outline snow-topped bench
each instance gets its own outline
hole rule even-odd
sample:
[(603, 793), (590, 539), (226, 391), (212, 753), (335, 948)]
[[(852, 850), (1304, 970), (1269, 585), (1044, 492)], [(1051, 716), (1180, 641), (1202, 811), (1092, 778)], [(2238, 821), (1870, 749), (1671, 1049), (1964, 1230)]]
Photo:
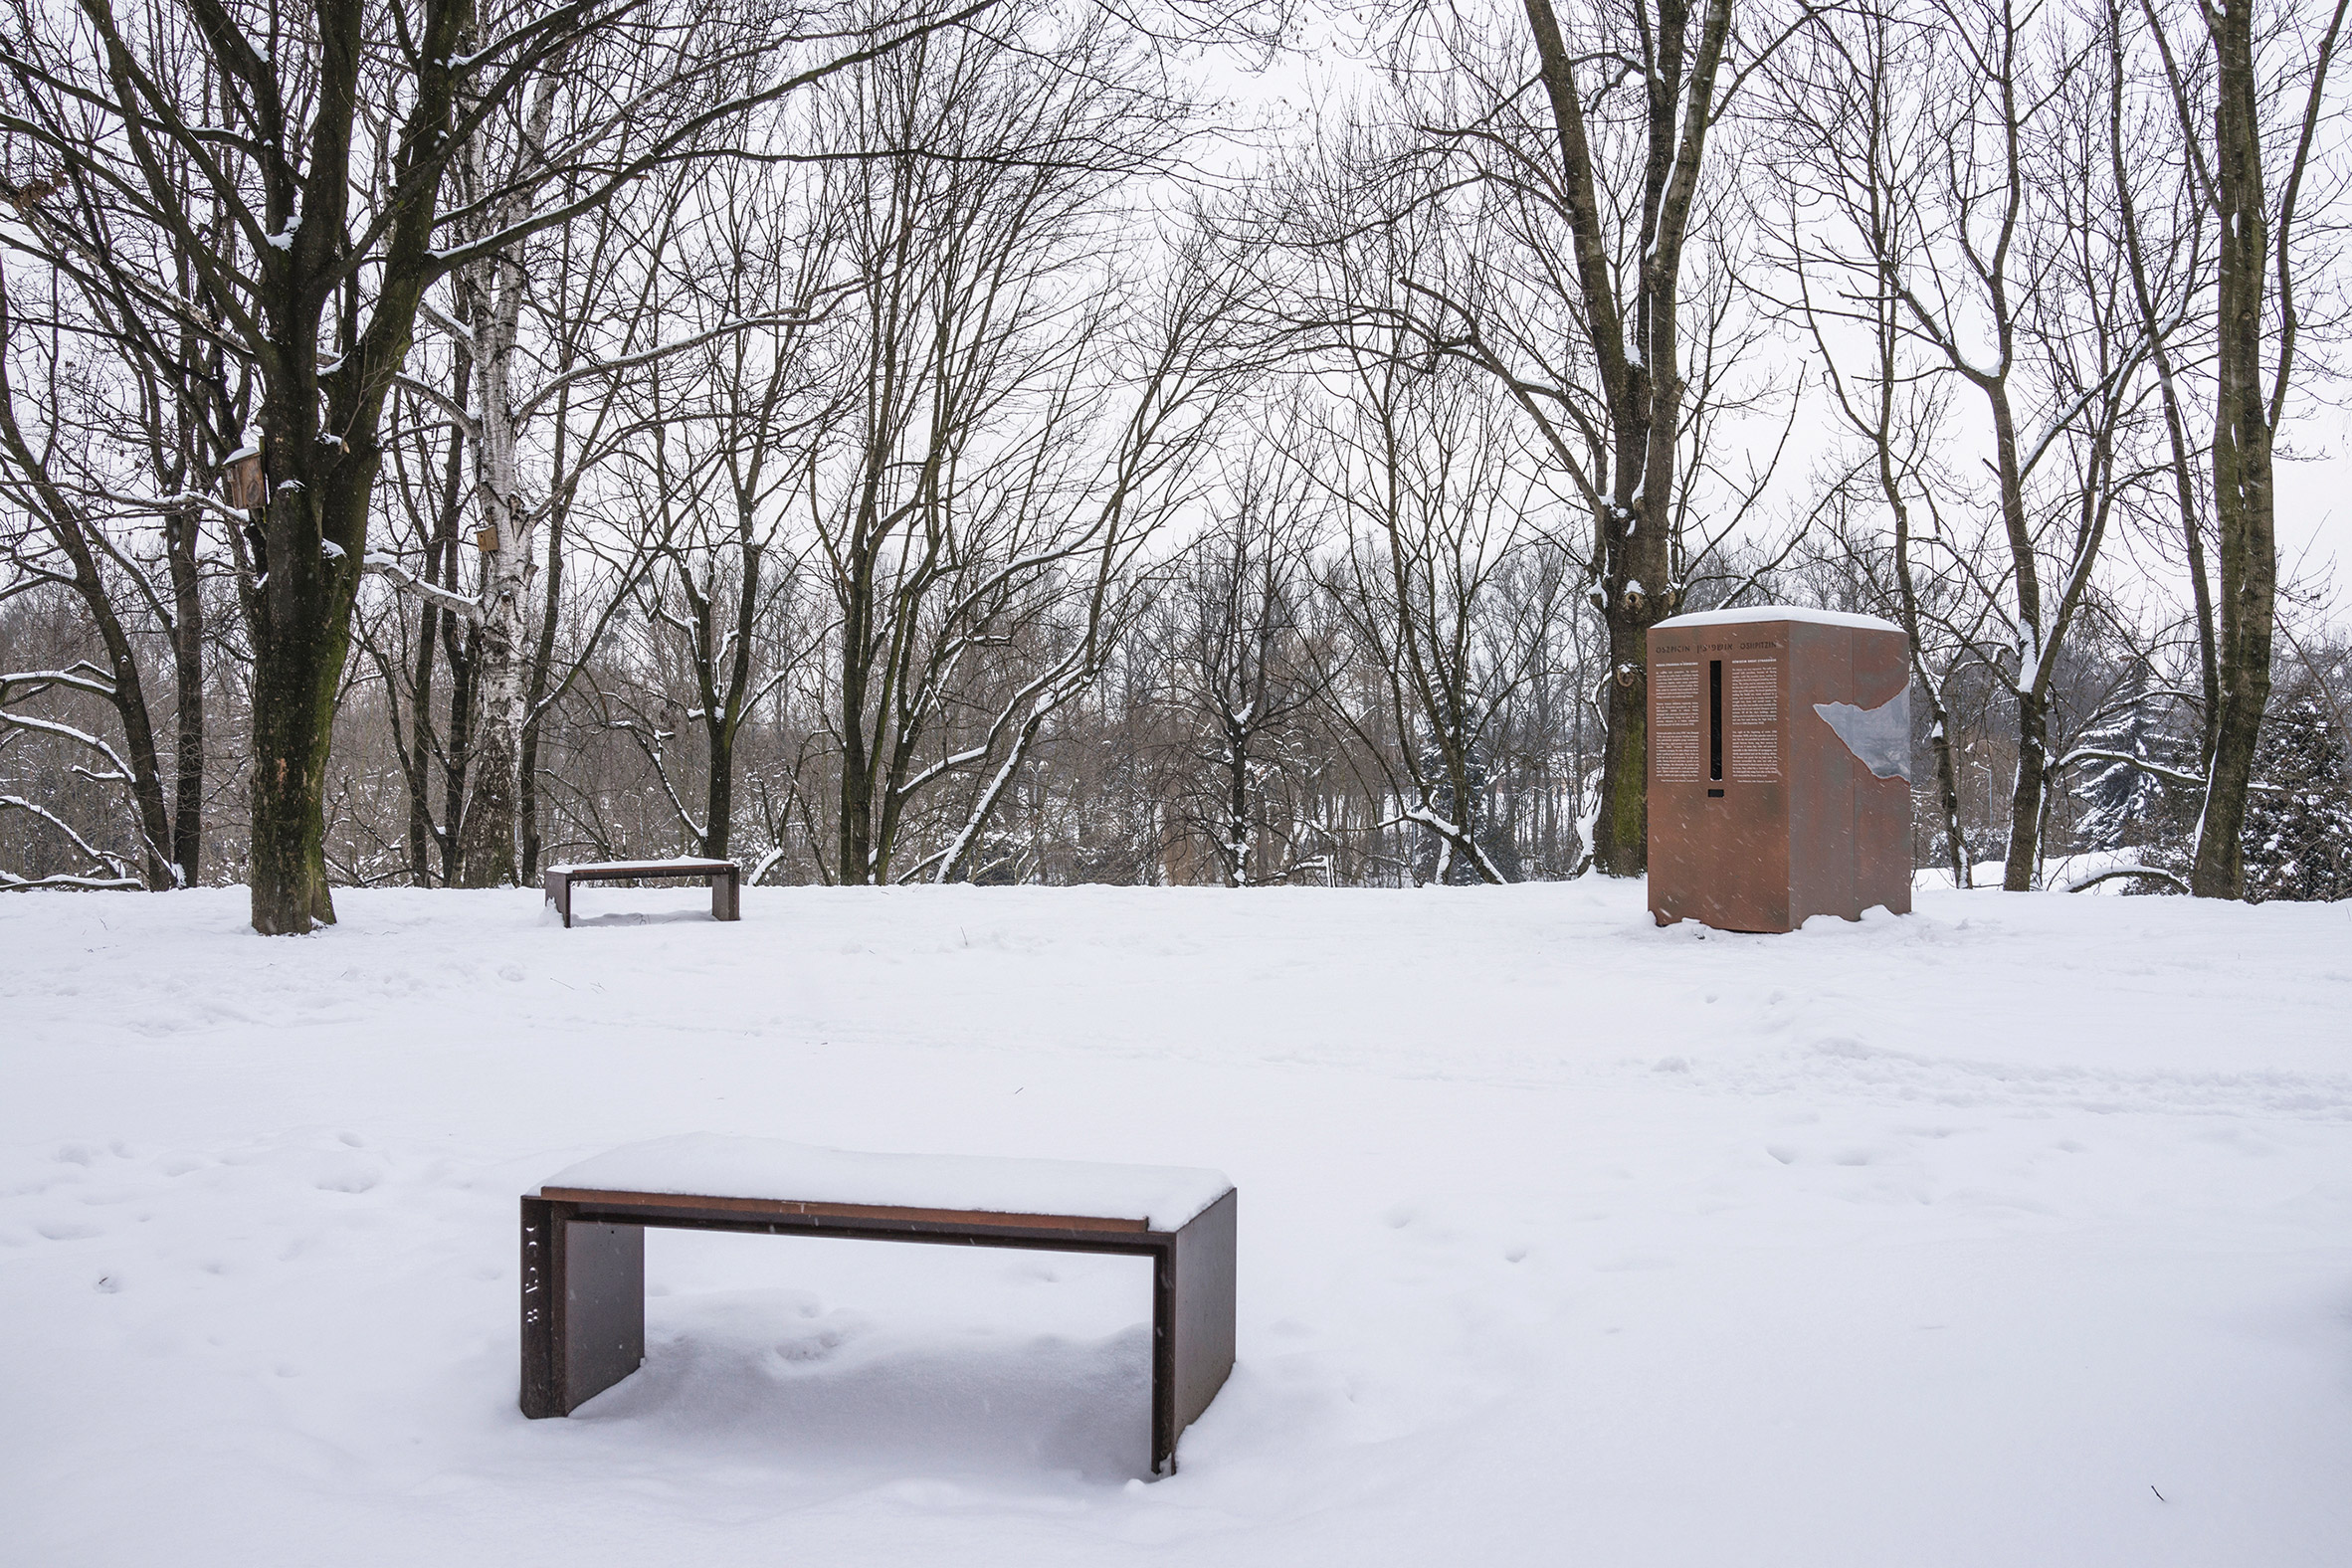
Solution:
[(580, 882), (659, 881), (709, 881), (712, 914), (715, 920), (730, 921), (740, 919), (740, 868), (730, 860), (679, 858), (670, 860), (556, 865), (545, 871), (543, 901), (554, 903), (567, 929), (572, 922), (572, 886)]
[(1232, 1370), (1235, 1343), (1236, 1192), (1230, 1180), (1209, 1170), (998, 1158), (858, 1153), (766, 1139), (690, 1134), (621, 1147), (564, 1169), (521, 1200), (521, 1409), (531, 1418), (562, 1416), (636, 1370), (644, 1358), (643, 1231), (646, 1226), (1148, 1256), (1153, 1260), (1152, 1443), (1154, 1475), (1173, 1473), (1178, 1436), (1206, 1409)]

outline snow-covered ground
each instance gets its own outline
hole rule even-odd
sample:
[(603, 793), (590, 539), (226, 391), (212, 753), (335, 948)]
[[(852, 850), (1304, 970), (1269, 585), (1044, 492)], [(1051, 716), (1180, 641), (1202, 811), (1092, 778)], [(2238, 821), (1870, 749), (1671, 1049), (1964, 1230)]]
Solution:
[[(1480, 891), (746, 890), (741, 924), (710, 924), (701, 889), (588, 889), (567, 933), (532, 893), (340, 892), (341, 925), (308, 940), (251, 935), (241, 893), (14, 896), (0, 915), (0, 1561), (50, 1565), (1169, 1564), (2009, 1565), (2346, 1564), (2352, 1540), (2352, 906), (2219, 906), (2176, 899), (1925, 892), (1918, 914), (1754, 938), (1652, 927), (1638, 887), (1587, 883)], [(1147, 1266), (1129, 1259), (653, 1233), (648, 1366), (566, 1422), (516, 1413), (516, 1195), (607, 1145), (700, 1129), (852, 1147), (1220, 1167), (1241, 1190), (1240, 1364), (1163, 1483), (1145, 1484)]]

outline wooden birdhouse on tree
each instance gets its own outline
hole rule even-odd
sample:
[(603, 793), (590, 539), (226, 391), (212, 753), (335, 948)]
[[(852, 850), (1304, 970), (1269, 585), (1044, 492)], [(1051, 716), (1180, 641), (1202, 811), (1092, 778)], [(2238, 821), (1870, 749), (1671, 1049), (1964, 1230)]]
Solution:
[(268, 486), (264, 466), (262, 447), (258, 439), (249, 437), (226, 461), (223, 469), (227, 501), (231, 507), (251, 511), (268, 504)]

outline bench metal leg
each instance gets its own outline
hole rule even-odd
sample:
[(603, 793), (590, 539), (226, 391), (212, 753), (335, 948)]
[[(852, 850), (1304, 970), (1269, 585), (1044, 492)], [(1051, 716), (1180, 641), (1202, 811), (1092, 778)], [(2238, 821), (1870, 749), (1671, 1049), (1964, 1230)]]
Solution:
[(1236, 1336), (1237, 1193), (1230, 1192), (1177, 1232), (1172, 1245), (1155, 1256), (1153, 1379), (1153, 1474), (1159, 1477), (1175, 1473), (1177, 1444), (1184, 1430), (1206, 1410), (1229, 1376), (1234, 1363)]
[(552, 902), (556, 905), (564, 927), (568, 929), (571, 923), (571, 910), (570, 903), (571, 882), (569, 877), (558, 873), (550, 873), (545, 877), (543, 901)]
[(739, 875), (721, 873), (711, 878), (711, 902), (713, 919), (723, 921), (739, 921)]
[(638, 1369), (644, 1358), (644, 1227), (570, 1219), (571, 1207), (527, 1196), (521, 1200), (521, 1410), (530, 1419), (563, 1416)]

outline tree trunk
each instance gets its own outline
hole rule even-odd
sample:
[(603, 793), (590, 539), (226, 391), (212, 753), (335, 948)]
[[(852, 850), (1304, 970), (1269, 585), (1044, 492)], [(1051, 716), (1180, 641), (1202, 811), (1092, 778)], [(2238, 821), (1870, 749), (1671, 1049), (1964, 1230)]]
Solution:
[(1671, 546), (1674, 434), (1679, 422), (1680, 382), (1671, 369), (1677, 349), (1670, 282), (1660, 299), (1646, 294), (1641, 305), (1651, 349), (1667, 352), (1666, 375), (1654, 378), (1640, 359), (1626, 365), (1624, 392), (1612, 405), (1617, 438), (1617, 497), (1598, 520), (1604, 574), (1600, 594), (1610, 649), (1600, 810), (1594, 825), (1593, 863), (1605, 876), (1643, 876), (1647, 867), (1647, 635), (1652, 626), (1671, 614), (1678, 600)]
[(494, 614), (487, 619), (481, 644), (482, 670), (479, 693), (480, 708), (471, 759), (473, 787), (467, 802), (456, 884), (467, 887), (504, 886), (517, 884), (516, 829), (522, 740), (521, 672), (516, 650), (518, 629), (510, 616)]
[(1647, 725), (1646, 659), (1648, 626), (1641, 617), (1622, 609), (1604, 613), (1609, 636), (1609, 673), (1604, 679), (1606, 694), (1601, 790), (1590, 849), (1595, 867), (1605, 875), (1629, 878), (1645, 874), (1647, 861)]
[[(842, 592), (843, 624), (840, 632), (842, 656), (840, 703), (842, 754), (836, 862), (838, 881), (842, 885), (864, 885), (875, 882), (873, 858), (875, 791), (875, 760), (870, 747), (867, 707), (874, 644), (875, 592), (865, 519), (861, 516), (851, 571)], [(873, 743), (879, 745), (879, 723)]]
[(2057, 635), (2046, 623), (2031, 523), (2027, 512), (2016, 423), (2007, 387), (2009, 317), (2006, 296), (1997, 293), (1994, 303), (2003, 343), (2001, 371), (1997, 375), (1969, 374), (1987, 397), (1994, 424), (2000, 502), (2017, 603), (2017, 672), (2011, 684), (2016, 704), (2018, 753), (2003, 889), (2032, 890), (2036, 884), (2044, 794), (2047, 789), (2047, 690), (2050, 666), (2046, 644)]
[(2225, 0), (2205, 11), (2216, 51), (2214, 187), (2219, 209), (2216, 423), (2213, 458), (2220, 586), (2218, 668), (2221, 697), (2191, 882), (2197, 896), (2235, 898), (2243, 894), (2243, 841), (2256, 742), (2270, 692), (2276, 571), (2271, 457), (2272, 432), (2262, 370), (2265, 284), (2270, 255), (2258, 122), (2262, 85), (2254, 74), (2251, 0)]
[(1957, 763), (1949, 732), (1949, 715), (1937, 693), (1929, 686), (1933, 730), (1932, 745), (1935, 757), (1939, 802), (1947, 861), (1955, 889), (1972, 885), (1972, 868), (1961, 818)]
[(1889, 448), (1894, 371), (1890, 334), (1881, 338), (1879, 421), (1875, 444), (1881, 491), (1895, 516), (1894, 555), (1899, 607), (1914, 677), (1927, 697), (1946, 861), (1956, 889), (1970, 885), (1971, 870), (1965, 837), (1961, 824), (1956, 760), (1950, 736), (1950, 716), (1942, 690), (1927, 664), (1920, 631), (1920, 607), (1911, 561), (1911, 530), (1909, 509), (1895, 475)]
[(490, 302), (474, 316), (479, 383), (477, 461), (479, 523), (490, 533), (491, 546), (481, 554), (484, 583), (473, 793), (468, 805), (460, 863), (460, 884), (473, 888), (515, 884), (518, 790), (525, 713), (523, 654), (529, 643), (527, 579), (533, 555), (529, 516), (520, 501), (519, 466), (511, 384), (519, 308), (525, 283), (520, 267), (502, 261), (489, 265), (495, 287), (476, 294)]
[[(411, 760), (406, 770), (409, 791), (408, 844), (412, 884), (421, 887), (432, 886), (434, 869), (432, 851), (434, 832), (430, 809), (428, 767), (432, 755), (431, 732), (432, 678), (440, 608), (429, 601), (422, 608), (412, 686)], [(427, 559), (427, 580), (433, 578), (433, 552), (429, 549)]]
[[(459, 617), (445, 613), (442, 618), (444, 656), (451, 668), (451, 700), (448, 730), (444, 740), (445, 764), (443, 824), (439, 839), (442, 882), (446, 885), (463, 885), (460, 873), (465, 824), (472, 805), (468, 791), (475, 731), (474, 696), (478, 683), (480, 632), (471, 622), (464, 625), (461, 644)], [(453, 566), (450, 579), (453, 586), (458, 576)]]
[(728, 854), (732, 800), (733, 726), (721, 723), (708, 731), (708, 764), (710, 769), (706, 799), (707, 813), (699, 853), (707, 859), (725, 859)]
[(1224, 871), (1227, 886), (1240, 887), (1247, 883), (1250, 837), (1248, 786), (1248, 731), (1229, 711), (1223, 715), (1228, 765), (1227, 820)]
[(754, 518), (747, 498), (739, 494), (737, 536), (741, 567), (725, 689), (721, 693), (716, 685), (715, 651), (710, 642), (717, 612), (715, 571), (710, 591), (695, 605), (702, 650), (696, 664), (702, 680), (705, 720), (709, 744), (706, 813), (701, 854), (710, 859), (726, 859), (731, 837), (733, 762), (736, 742), (744, 719), (752, 670), (752, 655), (763, 572), (764, 548), (753, 536)]
[[(2172, 351), (2150, 278), (2143, 232), (2132, 194), (2133, 151), (2128, 147), (2123, 115), (2128, 83), (2123, 54), (2123, 32), (2119, 13), (2110, 10), (2106, 27), (2111, 76), (2109, 137), (2119, 223), (2138, 320), (2147, 337), (2166, 434), (2175, 503), (2180, 515), (2196, 623), (2203, 695), (2198, 770), (2210, 779), (2216, 730), (2222, 704), (2216, 624), (2197, 494), (2197, 481)], [(2180, 240), (2172, 238), (2172, 255), (2177, 258)]]
[(341, 665), (324, 645), (330, 638), (324, 633), (305, 638), (273, 637), (255, 659), (255, 771), (252, 789), (251, 904), (253, 928), (264, 934), (298, 934), (335, 921), (323, 852), (323, 782), (329, 748), (333, 695)]
[(515, 477), (511, 422), (492, 416), (493, 398), (503, 398), (503, 376), (485, 384), (481, 420), (484, 437), (476, 449), (489, 454), (490, 475), (481, 488), (483, 520), (494, 535), (492, 548), (482, 553), (486, 606), (480, 625), (472, 776), (461, 845), (458, 883), (471, 888), (516, 884), (517, 816), (525, 713), (523, 652), (529, 642), (527, 583), (530, 547), (520, 506), (513, 504)]
[(1889, 300), (1878, 320), (1878, 381), (1873, 442), (1879, 488), (1894, 517), (1894, 563), (1900, 613), (1913, 676), (1927, 696), (1946, 861), (1956, 889), (1970, 885), (1971, 870), (1960, 814), (1956, 761), (1950, 737), (1950, 716), (1941, 687), (1928, 665), (1920, 629), (1921, 613), (1911, 558), (1911, 515), (1892, 458), (1896, 377), (1895, 338)]
[(193, 510), (175, 510), (166, 516), (166, 544), (174, 606), (172, 633), (176, 704), (175, 719), (176, 772), (171, 849), (178, 884), (192, 887), (199, 881), (202, 841), (205, 715), (203, 650), (204, 614), (197, 571), (198, 517)]
[(559, 503), (551, 507), (545, 551), (540, 619), (530, 670), (530, 684), (525, 700), (516, 778), (516, 811), (520, 842), (520, 879), (526, 885), (538, 881), (542, 849), (536, 788), (541, 732), (553, 660), (553, 647), (561, 590), (566, 508)]
[(532, 885), (539, 881), (542, 841), (538, 826), (538, 803), (536, 789), (537, 760), (540, 742), (540, 725), (533, 719), (526, 719), (516, 766), (517, 794), (515, 812), (520, 837), (518, 875), (520, 885)]
[(2003, 883), (2005, 890), (2033, 890), (2039, 871), (2039, 845), (2048, 775), (2046, 702), (2038, 690), (2020, 689), (2016, 692), (2019, 756), (2013, 789), (2011, 831)]
[(323, 797), (335, 701), (348, 649), (350, 600), (356, 580), (355, 561), (325, 558), (311, 493), (282, 489), (265, 512), (268, 561), (253, 672), (254, 759), (250, 864), (252, 925), (262, 934), (299, 934), (335, 920), (325, 861)]
[[(449, 879), (449, 856), (445, 834), (455, 834), (459, 824), (453, 815), (438, 834), (434, 826), (429, 787), (434, 748), (433, 695), (436, 653), (446, 639), (454, 651), (454, 617), (435, 600), (423, 600), (412, 684), (413, 719), (412, 726), (413, 764), (408, 771), (410, 782), (409, 842), (412, 882), (423, 888), (433, 885), (437, 868), (445, 884)], [(424, 579), (452, 593), (458, 592), (459, 532), (467, 443), (467, 421), (462, 417), (450, 422), (450, 444), (442, 472), (436, 509), (425, 544)], [(461, 417), (472, 400), (472, 359), (460, 344), (450, 374), (451, 391)], [(463, 732), (463, 720), (458, 711), (464, 680), (453, 658), (451, 746)], [(444, 754), (445, 771), (457, 759)]]

